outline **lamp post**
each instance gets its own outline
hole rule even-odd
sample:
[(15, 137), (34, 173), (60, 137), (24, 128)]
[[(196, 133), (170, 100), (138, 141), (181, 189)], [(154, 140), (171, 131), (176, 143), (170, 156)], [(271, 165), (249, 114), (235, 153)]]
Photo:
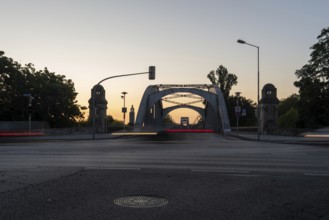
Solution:
[(244, 44), (257, 48), (257, 139), (259, 142), (260, 138), (260, 114), (259, 103), (260, 97), (259, 93), (260, 87), (260, 81), (259, 64), (259, 46), (254, 45), (246, 42), (246, 41), (240, 39), (236, 41), (241, 44)]
[(123, 116), (123, 129), (125, 132), (125, 118), (127, 117), (125, 117), (127, 110), (127, 108), (125, 106), (125, 98), (126, 94), (129, 94), (126, 92), (122, 92), (123, 95), (120, 97), (122, 97), (124, 102), (122, 110)]
[(235, 112), (237, 121), (237, 125), (236, 130), (237, 134), (236, 132), (237, 138), (239, 135), (238, 136), (239, 130), (239, 119), (241, 112), (241, 107), (239, 105), (239, 99), (241, 92), (236, 92), (236, 98), (237, 96), (236, 105)]
[(149, 66), (149, 71), (147, 72), (136, 73), (120, 75), (112, 76), (105, 78), (100, 81), (93, 87), (92, 96), (92, 106), (93, 110), (92, 112), (93, 116), (92, 125), (93, 126), (92, 139), (95, 139), (95, 135), (96, 125), (95, 127), (96, 121), (96, 109), (95, 105), (96, 91), (96, 86), (101, 84), (103, 82), (110, 79), (115, 78), (129, 76), (147, 74), (149, 74), (149, 78), (150, 80), (154, 80), (155, 78), (155, 70), (156, 70), (155, 66)]

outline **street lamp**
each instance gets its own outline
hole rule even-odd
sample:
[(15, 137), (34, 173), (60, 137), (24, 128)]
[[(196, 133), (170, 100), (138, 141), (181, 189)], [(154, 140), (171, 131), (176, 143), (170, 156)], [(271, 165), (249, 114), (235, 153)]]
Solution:
[(115, 78), (129, 76), (137, 75), (148, 74), (150, 80), (154, 80), (155, 78), (156, 67), (154, 66), (149, 66), (149, 71), (147, 72), (136, 73), (120, 75), (112, 76), (105, 78), (100, 81), (93, 87), (92, 94), (92, 107), (93, 109), (92, 114), (93, 118), (92, 122), (93, 128), (92, 139), (95, 139), (95, 135), (96, 125), (95, 127), (96, 121), (96, 109), (95, 105), (96, 91), (97, 85), (99, 85), (103, 82), (110, 79)]
[(241, 44), (246, 44), (253, 47), (257, 48), (257, 70), (258, 68), (257, 75), (257, 139), (259, 142), (260, 138), (260, 114), (259, 103), (260, 97), (259, 93), (260, 87), (259, 82), (260, 84), (259, 64), (259, 46), (258, 46), (251, 44), (250, 44), (243, 40), (239, 39), (236, 41)]
[(122, 107), (123, 119), (123, 129), (125, 132), (125, 118), (127, 117), (125, 117), (127, 110), (127, 108), (125, 106), (125, 98), (126, 94), (129, 94), (126, 92), (122, 92), (123, 95), (120, 97), (123, 98), (124, 102), (123, 109)]
[(241, 92), (236, 92), (236, 98), (237, 96), (235, 111), (237, 121), (236, 134), (238, 138), (239, 126), (239, 119), (241, 112), (241, 107), (239, 105), (239, 99)]

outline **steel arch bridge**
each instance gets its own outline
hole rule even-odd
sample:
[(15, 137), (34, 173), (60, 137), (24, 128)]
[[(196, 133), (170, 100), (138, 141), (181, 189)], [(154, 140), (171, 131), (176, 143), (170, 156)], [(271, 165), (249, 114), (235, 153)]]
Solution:
[[(229, 132), (231, 130), (225, 102), (223, 95), (218, 86), (206, 84), (192, 84), (184, 85), (163, 84), (159, 85), (151, 85), (147, 87), (141, 100), (134, 128), (136, 130), (159, 130), (163, 129), (163, 119), (172, 111), (176, 109), (183, 108), (191, 109), (199, 113), (203, 119), (205, 128), (214, 130), (219, 133)], [(180, 103), (172, 100), (181, 97), (195, 100), (187, 103)], [(174, 106), (163, 108), (163, 102), (168, 102), (174, 104)], [(202, 102), (204, 108), (192, 105), (193, 104)]]

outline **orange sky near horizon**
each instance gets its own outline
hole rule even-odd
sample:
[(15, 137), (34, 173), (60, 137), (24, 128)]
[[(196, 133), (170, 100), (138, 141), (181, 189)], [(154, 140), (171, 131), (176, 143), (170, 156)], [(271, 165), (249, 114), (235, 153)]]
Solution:
[[(2, 31), (0, 38), (2, 45), (0, 49), (8, 56), (22, 64), (33, 63), (36, 69), (47, 67), (50, 71), (63, 75), (72, 80), (78, 93), (77, 99), (79, 104), (87, 107), (92, 87), (102, 79), (110, 76), (148, 71), (148, 66), (156, 66), (157, 71), (155, 81), (149, 81), (146, 75), (112, 79), (102, 83), (106, 91), (106, 98), (108, 102), (108, 114), (119, 120), (123, 119), (121, 111), (123, 103), (120, 92), (127, 91), (126, 104), (129, 109), (133, 104), (137, 112), (144, 91), (148, 85), (159, 84), (210, 84), (206, 74), (222, 65), (238, 77), (238, 84), (232, 88), (231, 95), (238, 91), (245, 97), (255, 101), (257, 97), (257, 49), (237, 42), (238, 38), (260, 47), (260, 88), (269, 82), (276, 86), (279, 100), (299, 91), (293, 84), (297, 79), (294, 73), (309, 61), (311, 51), (310, 47), (317, 42), (317, 37), (323, 28), (328, 27), (329, 13), (329, 1), (325, 0), (312, 1), (306, 0), (252, 0), (248, 1), (240, 0), (206, 0), (202, 1), (178, 0), (157, 1), (151, 0), (94, 1), (84, 0), (35, 0), (31, 1), (15, 0), (1, 2)], [(176, 122), (180, 117), (192, 115), (190, 121), (194, 121), (195, 113), (191, 110), (182, 109), (172, 113)]]

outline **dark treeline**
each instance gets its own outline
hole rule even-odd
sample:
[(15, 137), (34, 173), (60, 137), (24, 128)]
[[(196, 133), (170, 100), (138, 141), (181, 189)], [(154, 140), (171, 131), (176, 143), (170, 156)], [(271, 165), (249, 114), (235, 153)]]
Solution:
[[(0, 121), (27, 121), (30, 112), (32, 116), (32, 120), (37, 121), (47, 121), (51, 127), (59, 128), (64, 127), (71, 127), (75, 125), (79, 119), (84, 118), (77, 103), (76, 98), (77, 94), (74, 87), (74, 83), (70, 79), (66, 79), (64, 75), (58, 75), (50, 71), (46, 68), (43, 70), (36, 70), (33, 64), (30, 63), (23, 66), (19, 63), (8, 57), (6, 57), (4, 52), (0, 50)], [(31, 103), (31, 107), (29, 107), (29, 97), (26, 95), (30, 93), (33, 98)]]

